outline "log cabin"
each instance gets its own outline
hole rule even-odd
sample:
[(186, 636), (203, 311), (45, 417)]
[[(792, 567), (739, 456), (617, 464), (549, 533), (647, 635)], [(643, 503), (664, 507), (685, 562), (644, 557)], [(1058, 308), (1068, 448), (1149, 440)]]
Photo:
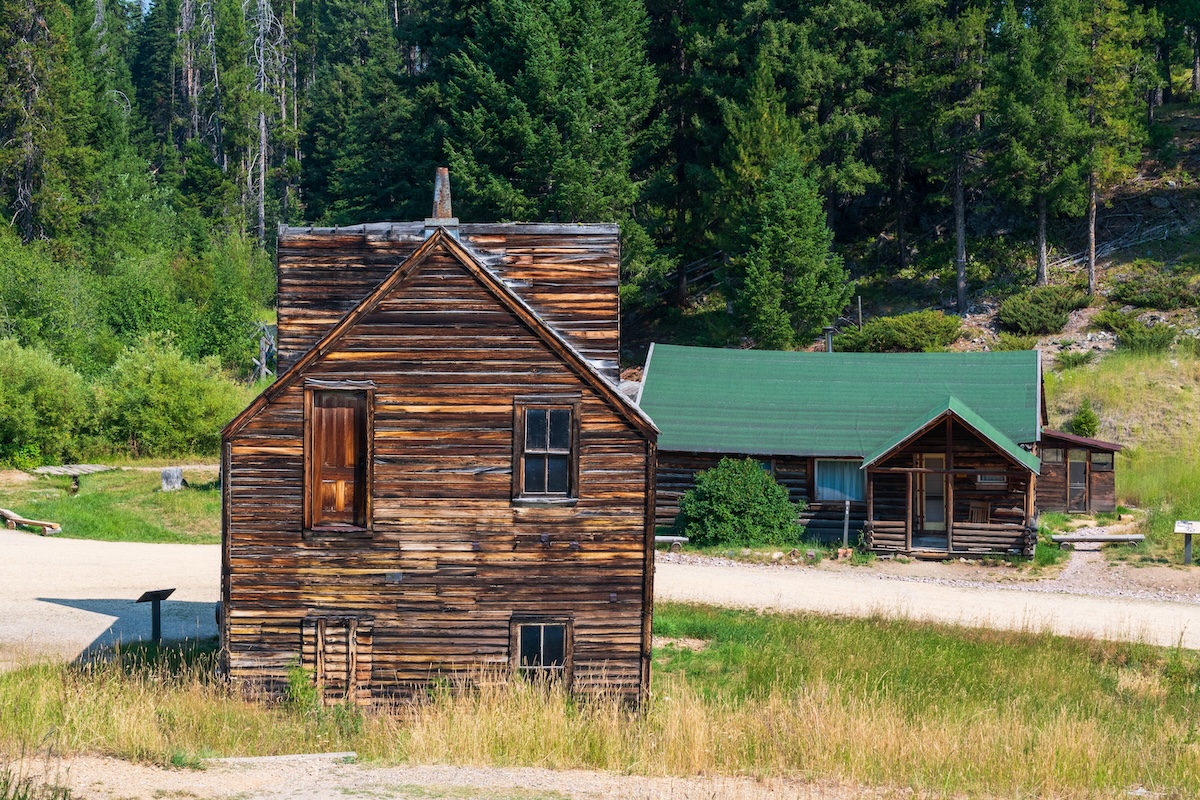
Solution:
[(563, 680), (575, 693), (615, 693), (636, 702), (649, 685), (657, 428), (617, 387), (619, 231), (616, 225), (461, 224), (452, 216), (444, 174), (439, 176), (434, 216), (422, 223), (380, 223), (337, 228), (281, 227), (278, 250), (279, 378), (223, 430), (223, 481), (221, 659), (226, 674), (249, 691), (278, 696), (302, 667), (326, 703), (378, 704), (419, 697), (433, 683), (517, 674)]
[(1035, 454), (1045, 417), (1040, 356), (1036, 351), (1008, 352), (882, 354), (750, 351), (654, 344), (648, 356), (637, 402), (659, 426), (656, 521), (662, 527), (674, 523), (681, 495), (692, 486), (697, 472), (714, 466), (724, 457), (754, 457), (805, 506), (799, 518), (812, 538), (840, 541), (847, 525), (854, 544), (860, 535), (872, 550), (936, 558), (992, 554), (1032, 554), (1036, 539), (1039, 460)]

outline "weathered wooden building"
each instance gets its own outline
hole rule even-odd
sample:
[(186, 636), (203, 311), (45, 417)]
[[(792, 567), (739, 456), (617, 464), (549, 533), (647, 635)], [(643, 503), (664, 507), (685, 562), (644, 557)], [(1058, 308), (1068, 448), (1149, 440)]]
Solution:
[(619, 234), (616, 225), (463, 224), (444, 213), (423, 223), (359, 225), (345, 228), (282, 228), (279, 237), (279, 379), (225, 428), (221, 656), (231, 678), (276, 693), (297, 664), (309, 670), (328, 701), (370, 702), (422, 692), (431, 681), (496, 669), (563, 677), (576, 692), (612, 691), (636, 698), (649, 684), (656, 428), (646, 415), (617, 391)]
[(1044, 417), (1040, 360), (1038, 352), (884, 354), (773, 352), (655, 345), (648, 356), (638, 403), (660, 427), (656, 524), (671, 525), (677, 513), (679, 497), (693, 485), (695, 473), (716, 465), (723, 456), (754, 457), (808, 507), (800, 516), (810, 535), (840, 540), (848, 511), (852, 541), (860, 531), (873, 550), (939, 556), (993, 553), (1031, 553), (1035, 541), (1039, 462), (1033, 451), (1041, 437)]
[(1114, 511), (1116, 507), (1115, 476), (1115, 454), (1122, 449), (1122, 445), (1053, 430), (1044, 430), (1039, 448), (1042, 468), (1039, 480), (1037, 498), (1039, 508), (1044, 511), (1093, 513)]

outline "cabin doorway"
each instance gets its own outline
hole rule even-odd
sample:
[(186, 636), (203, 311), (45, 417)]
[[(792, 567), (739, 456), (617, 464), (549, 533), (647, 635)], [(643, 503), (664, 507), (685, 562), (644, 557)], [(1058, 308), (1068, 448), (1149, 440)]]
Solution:
[(917, 474), (917, 479), (915, 483), (917, 522), (914, 532), (912, 545), (914, 549), (945, 551), (949, 549), (946, 519), (947, 521), (945, 458), (945, 454), (923, 454), (920, 458), (920, 465), (923, 469), (939, 471), (935, 473), (922, 472)]
[(1068, 512), (1086, 512), (1088, 508), (1088, 461), (1089, 451), (1082, 449), (1069, 449), (1067, 454), (1068, 466)]

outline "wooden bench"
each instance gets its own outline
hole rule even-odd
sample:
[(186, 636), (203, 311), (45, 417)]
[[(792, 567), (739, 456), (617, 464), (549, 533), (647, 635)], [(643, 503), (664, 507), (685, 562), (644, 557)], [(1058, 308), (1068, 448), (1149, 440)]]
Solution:
[(33, 520), (25, 518), (15, 512), (0, 507), (0, 517), (4, 518), (7, 529), (14, 529), (18, 526), (34, 527), (38, 527), (42, 528), (41, 535), (53, 535), (61, 532), (61, 525), (58, 523)]
[(1051, 540), (1056, 543), (1141, 543), (1145, 538), (1143, 534), (1060, 534), (1051, 536)]

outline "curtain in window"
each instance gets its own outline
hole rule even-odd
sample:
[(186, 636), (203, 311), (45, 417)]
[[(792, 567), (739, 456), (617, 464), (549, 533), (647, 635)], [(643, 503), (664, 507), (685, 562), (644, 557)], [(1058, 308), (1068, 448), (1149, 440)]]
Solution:
[(842, 501), (846, 500), (861, 501), (865, 499), (865, 475), (861, 468), (861, 461), (823, 460), (816, 460), (816, 499), (822, 501)]

